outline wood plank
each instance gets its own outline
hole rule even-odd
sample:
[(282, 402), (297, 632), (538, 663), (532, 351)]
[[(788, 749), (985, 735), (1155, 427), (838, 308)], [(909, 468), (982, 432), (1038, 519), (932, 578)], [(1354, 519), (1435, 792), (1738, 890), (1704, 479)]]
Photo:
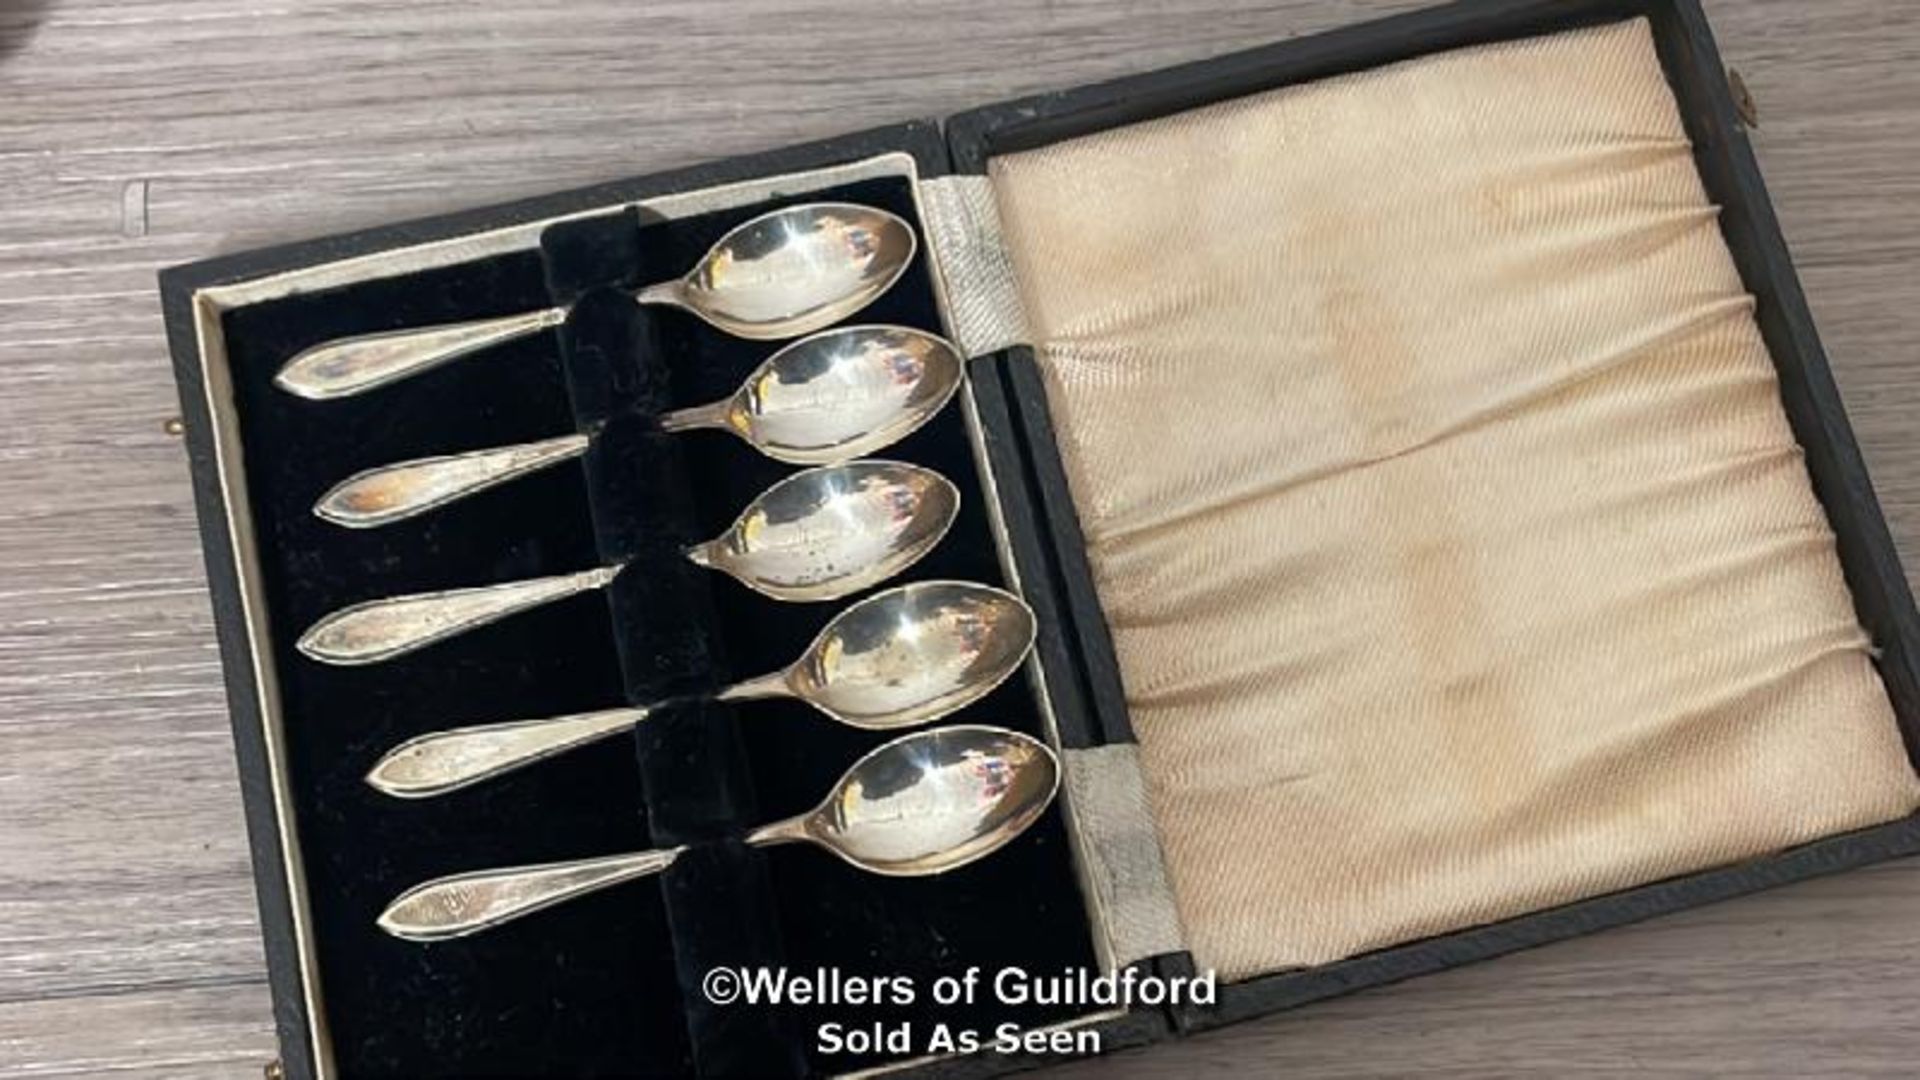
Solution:
[(0, 1080), (16, 1080), (77, 1077), (112, 1077), (136, 1080), (259, 1080), (276, 1053), (270, 1034), (258, 1023), (266, 992), (262, 979), (239, 979), (193, 985), (179, 984), (125, 994), (52, 998), (0, 1003)]

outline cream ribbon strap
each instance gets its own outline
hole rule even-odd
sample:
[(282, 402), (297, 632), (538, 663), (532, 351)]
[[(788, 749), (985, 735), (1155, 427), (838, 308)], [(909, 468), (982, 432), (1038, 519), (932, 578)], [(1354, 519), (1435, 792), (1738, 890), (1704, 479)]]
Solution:
[(1010, 259), (1003, 240), (991, 182), (984, 176), (953, 175), (921, 181), (918, 186), (921, 219), (939, 275), (950, 334), (966, 358), (974, 358), (1031, 341)]

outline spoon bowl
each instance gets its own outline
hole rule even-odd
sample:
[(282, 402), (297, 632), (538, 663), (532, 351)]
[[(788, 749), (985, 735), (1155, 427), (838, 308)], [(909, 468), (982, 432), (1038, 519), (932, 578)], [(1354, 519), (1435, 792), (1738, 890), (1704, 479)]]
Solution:
[(935, 335), (911, 327), (875, 325), (841, 328), (808, 337), (784, 347), (761, 364), (728, 400), (664, 415), (660, 426), (671, 432), (707, 427), (732, 431), (767, 456), (790, 464), (825, 464), (870, 454), (905, 438), (943, 408), (963, 381), (963, 361), (954, 345)]
[(827, 800), (806, 818), (809, 837), (857, 867), (887, 876), (914, 876), (943, 873), (988, 855), (1028, 828), (1052, 801), (1060, 779), (1057, 759), (1043, 743), (1017, 732), (984, 726), (956, 726), (926, 731), (887, 743), (856, 761)]
[(751, 340), (771, 340), (799, 336), (837, 322), (866, 306), (892, 286), (911, 264), (918, 245), (913, 229), (902, 218), (877, 208), (845, 203), (811, 203), (773, 211), (747, 221), (722, 237), (683, 279), (638, 294), (641, 303), (662, 302), (680, 306), (729, 334)]
[[(942, 874), (983, 858), (1010, 843), (1039, 818), (1057, 794), (1061, 767), (1052, 749), (1030, 736), (1003, 728), (968, 725), (917, 732), (886, 743), (854, 762), (819, 806), (799, 816), (754, 830), (744, 842), (755, 847), (806, 841), (827, 849), (853, 866), (877, 874), (900, 877)], [(379, 917), (378, 924), (391, 935), (414, 941), (442, 940), (471, 934), (588, 893), (665, 870), (686, 848), (675, 848), (556, 863), (478, 871), (428, 881), (399, 895)]]
[(757, 498), (721, 536), (690, 549), (687, 556), (697, 564), (723, 570), (751, 589), (775, 599), (800, 603), (848, 596), (906, 570), (940, 542), (957, 516), (961, 492), (948, 480), (931, 470), (905, 463), (871, 460), (800, 472), (778, 482)]
[[(986, 694), (1017, 670), (1034, 643), (1037, 627), (1031, 608), (1013, 594), (969, 582), (931, 581), (912, 584), (875, 595), (850, 607), (826, 627), (797, 662), (781, 674), (783, 691), (800, 697), (844, 724), (876, 730), (916, 725), (952, 711)], [(726, 696), (745, 696), (737, 689)]]

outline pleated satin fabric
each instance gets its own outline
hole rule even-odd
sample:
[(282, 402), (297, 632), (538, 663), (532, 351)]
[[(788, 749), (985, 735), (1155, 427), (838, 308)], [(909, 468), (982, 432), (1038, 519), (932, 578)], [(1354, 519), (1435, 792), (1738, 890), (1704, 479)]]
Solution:
[(1183, 928), (1197, 961), (1229, 979), (1312, 965), (1758, 855), (1913, 812), (1920, 794), (1780, 400), (1770, 360), (1705, 194), (1644, 20), (1459, 52), (1265, 94), (994, 160), (990, 170), (1103, 608), (1110, 622)]

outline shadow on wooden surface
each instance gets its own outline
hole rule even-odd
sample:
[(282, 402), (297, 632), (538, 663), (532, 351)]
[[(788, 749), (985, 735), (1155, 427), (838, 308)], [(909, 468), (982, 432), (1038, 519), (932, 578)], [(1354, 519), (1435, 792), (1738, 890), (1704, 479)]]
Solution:
[(0, 63), (27, 44), (51, 7), (51, 0), (0, 0)]

